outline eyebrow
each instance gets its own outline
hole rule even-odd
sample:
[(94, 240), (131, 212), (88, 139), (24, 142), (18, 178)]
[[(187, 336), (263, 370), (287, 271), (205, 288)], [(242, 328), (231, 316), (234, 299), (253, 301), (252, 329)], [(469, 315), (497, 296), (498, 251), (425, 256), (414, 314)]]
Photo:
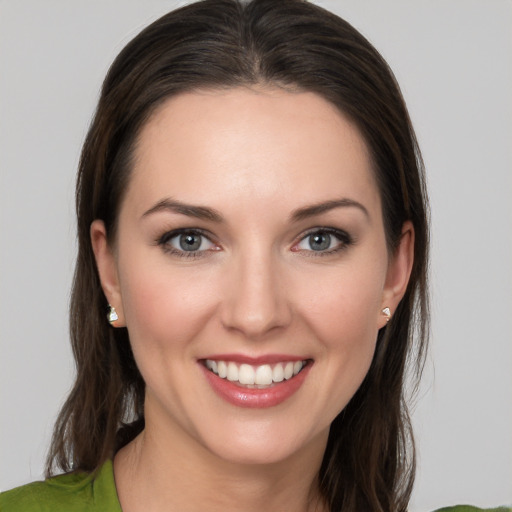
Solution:
[[(212, 208), (192, 205), (168, 198), (160, 201), (144, 213), (142, 218), (157, 212), (166, 211), (200, 219), (221, 223), (224, 219), (218, 211)], [(354, 207), (359, 209), (369, 218), (368, 210), (360, 203), (354, 200), (346, 198), (331, 200), (307, 206), (294, 210), (290, 216), (291, 222), (297, 222), (329, 211), (336, 208), (347, 207)]]
[(291, 213), (291, 220), (295, 222), (301, 221), (306, 219), (329, 211), (336, 208), (345, 207), (353, 207), (357, 208), (363, 212), (368, 219), (370, 217), (369, 213), (365, 206), (354, 200), (345, 198), (327, 201), (300, 208)]
[(212, 208), (187, 204), (183, 203), (179, 201), (167, 198), (160, 201), (142, 215), (143, 218), (154, 213), (164, 211), (168, 211), (200, 219), (207, 220), (219, 223), (223, 222), (223, 218), (219, 212)]

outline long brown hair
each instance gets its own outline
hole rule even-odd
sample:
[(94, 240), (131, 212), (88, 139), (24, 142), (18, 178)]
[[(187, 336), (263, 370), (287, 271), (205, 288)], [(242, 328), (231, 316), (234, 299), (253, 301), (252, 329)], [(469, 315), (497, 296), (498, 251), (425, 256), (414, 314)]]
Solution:
[(415, 230), (415, 260), (407, 291), (388, 325), (379, 332), (376, 351), (369, 373), (351, 401), (333, 422), (319, 477), (320, 487), (331, 510), (405, 511), (411, 494), (415, 468), (414, 447), (405, 396), (405, 382), (409, 367), (413, 376), (419, 379), (425, 354), (428, 315), (427, 276), (428, 231), (427, 204), (421, 156), (400, 90), (386, 62), (366, 39), (345, 21), (324, 9), (300, 0), (204, 0), (171, 12), (147, 27), (124, 48), (112, 65), (103, 84), (98, 107), (83, 147), (77, 181), (78, 252), (70, 311), (71, 338), (77, 369), (76, 382), (57, 420), (47, 466), (48, 476), (56, 469), (94, 471), (144, 428), (144, 383), (135, 363), (126, 329), (111, 329), (105, 318), (107, 304), (100, 285), (89, 235), (91, 221), (103, 218), (110, 241), (115, 235), (117, 215), (130, 175), (133, 149), (142, 126), (163, 101), (174, 95), (196, 89), (262, 85), (314, 92), (332, 103), (356, 124), (369, 147), (380, 192), (389, 253), (395, 251), (404, 221), (411, 220)]

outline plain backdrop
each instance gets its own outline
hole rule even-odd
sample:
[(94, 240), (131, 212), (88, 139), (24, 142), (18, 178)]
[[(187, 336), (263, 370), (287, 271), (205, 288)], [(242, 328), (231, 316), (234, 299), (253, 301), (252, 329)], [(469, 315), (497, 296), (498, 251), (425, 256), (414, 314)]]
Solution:
[[(413, 416), (420, 454), (418, 476), (411, 510), (420, 512), (455, 503), (471, 503), (482, 506), (512, 503), (512, 6), (511, 0), (326, 0), (317, 2), (344, 17), (367, 36), (388, 60), (402, 87), (425, 158), (432, 205), (432, 285), (433, 305), (432, 348), (421, 393)], [(80, 147), (93, 112), (100, 84), (112, 59), (140, 29), (181, 2), (160, 0), (0, 0), (0, 489), (4, 489), (40, 478), (52, 424), (72, 380), (73, 368), (67, 334), (67, 309), (75, 246), (73, 187)]]

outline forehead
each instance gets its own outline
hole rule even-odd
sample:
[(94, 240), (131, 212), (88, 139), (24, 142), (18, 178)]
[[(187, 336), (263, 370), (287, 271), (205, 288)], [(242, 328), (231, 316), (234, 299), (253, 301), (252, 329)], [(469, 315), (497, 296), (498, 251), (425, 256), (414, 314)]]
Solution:
[(237, 88), (228, 90), (208, 90), (182, 94), (168, 100), (152, 116), (141, 131), (135, 151), (134, 166), (127, 195), (142, 203), (154, 201), (164, 196), (176, 196), (183, 201), (221, 206), (223, 201), (252, 202), (256, 200), (272, 203), (278, 199), (283, 204), (288, 201), (308, 204), (338, 196), (352, 195), (356, 199), (380, 203), (366, 145), (357, 128), (331, 104), (316, 94), (308, 92), (291, 92), (278, 89), (258, 89)]

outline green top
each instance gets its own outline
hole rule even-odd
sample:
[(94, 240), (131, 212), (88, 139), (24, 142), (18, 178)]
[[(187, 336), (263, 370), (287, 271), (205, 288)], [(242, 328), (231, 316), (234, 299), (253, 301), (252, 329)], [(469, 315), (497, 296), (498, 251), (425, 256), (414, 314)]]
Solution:
[[(36, 482), (25, 485), (0, 494), (0, 512), (122, 512), (115, 485), (112, 463), (109, 459), (100, 469), (95, 479), (91, 474), (80, 473), (60, 475), (42, 482)], [(471, 506), (463, 505), (441, 509), (436, 512), (476, 512), (484, 510)], [(487, 512), (512, 512), (512, 508), (487, 509)]]
[(100, 469), (94, 479), (92, 474), (80, 473), (73, 473), (56, 476), (45, 481), (34, 482), (8, 491), (0, 494), (0, 512), (118, 512), (122, 512), (115, 485), (112, 463), (109, 459)]

